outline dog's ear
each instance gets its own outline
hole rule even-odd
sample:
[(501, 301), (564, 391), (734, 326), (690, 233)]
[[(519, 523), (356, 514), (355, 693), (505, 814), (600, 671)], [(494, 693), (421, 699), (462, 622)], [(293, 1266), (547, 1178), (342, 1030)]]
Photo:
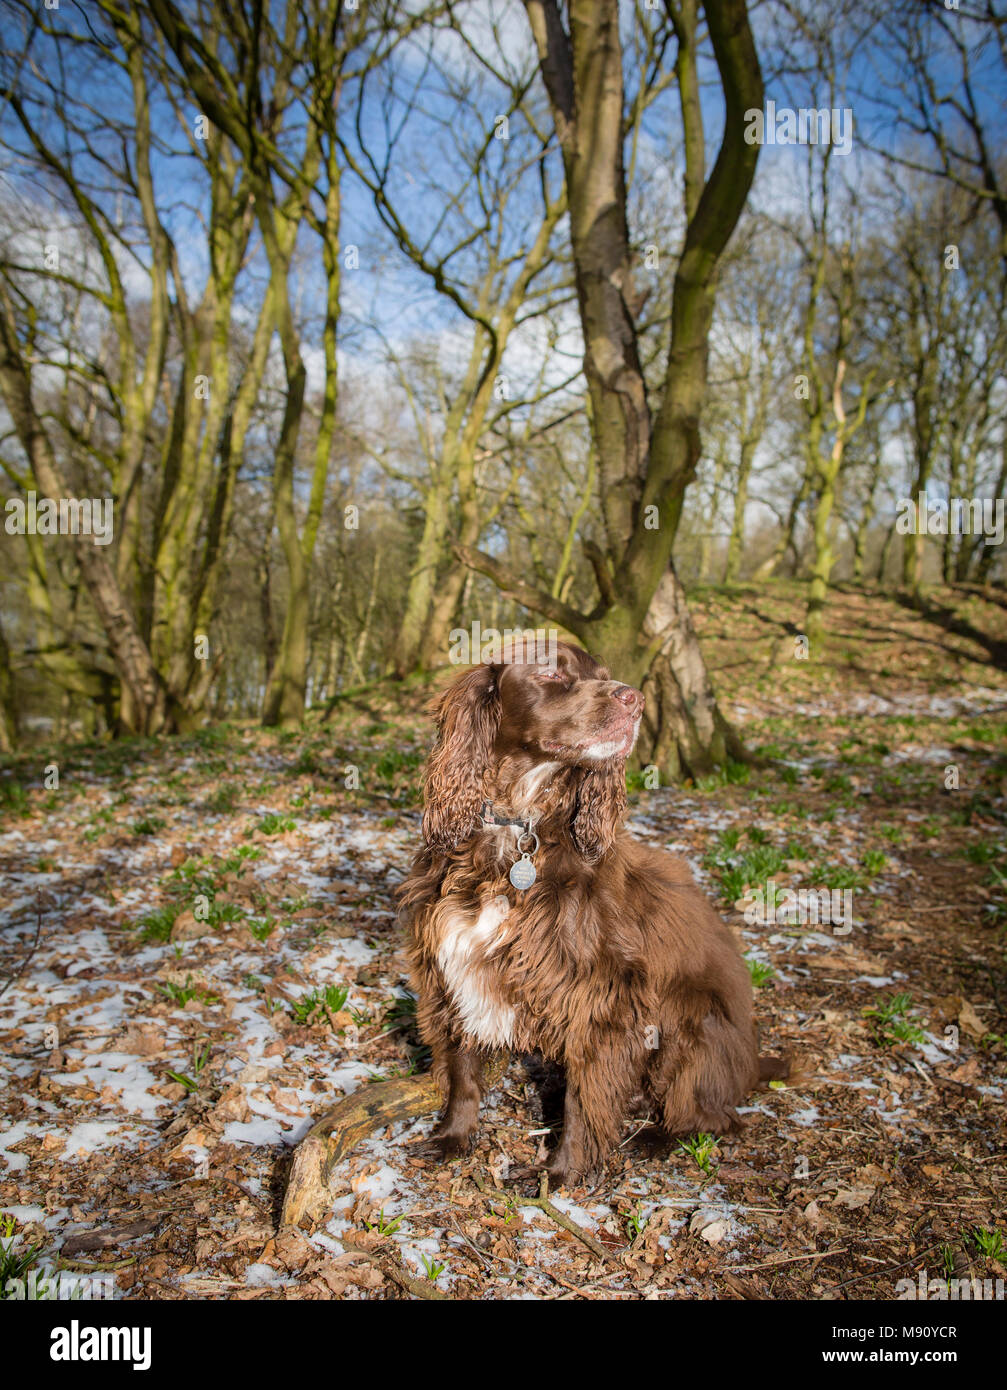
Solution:
[(625, 763), (619, 759), (613, 759), (595, 768), (584, 770), (579, 775), (576, 790), (576, 800), (571, 829), (574, 847), (591, 864), (598, 862), (612, 846), (624, 818), (627, 804), (625, 774)]
[(490, 760), (500, 721), (497, 666), (485, 664), (473, 668), (456, 678), (447, 689), (432, 702), (430, 709), (438, 723), (437, 741), (428, 761), (425, 782), (423, 834), (428, 846), (435, 851), (446, 852), (466, 840), (475, 830), (484, 799), (484, 776)]

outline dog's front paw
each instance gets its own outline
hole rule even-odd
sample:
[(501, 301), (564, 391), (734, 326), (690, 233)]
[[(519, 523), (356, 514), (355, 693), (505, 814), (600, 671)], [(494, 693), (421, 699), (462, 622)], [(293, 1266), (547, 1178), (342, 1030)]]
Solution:
[(421, 1157), (433, 1159), (442, 1162), (458, 1159), (468, 1154), (472, 1146), (472, 1136), (448, 1132), (441, 1134), (435, 1133), (428, 1139), (411, 1146), (411, 1152)]

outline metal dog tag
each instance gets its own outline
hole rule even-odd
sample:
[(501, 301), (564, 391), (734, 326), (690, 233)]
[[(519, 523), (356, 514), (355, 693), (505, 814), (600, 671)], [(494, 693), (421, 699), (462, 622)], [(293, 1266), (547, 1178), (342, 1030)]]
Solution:
[(513, 864), (509, 872), (509, 878), (512, 885), (519, 890), (524, 890), (533, 885), (536, 880), (537, 873), (529, 853), (525, 853), (522, 857)]

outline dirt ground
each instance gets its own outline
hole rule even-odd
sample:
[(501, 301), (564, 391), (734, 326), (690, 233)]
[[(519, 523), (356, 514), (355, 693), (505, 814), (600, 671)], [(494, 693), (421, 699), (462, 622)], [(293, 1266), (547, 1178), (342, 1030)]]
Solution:
[[(236, 724), (173, 740), (37, 747), (2, 768), (0, 1032), (4, 1085), (0, 1177), (5, 1272), (109, 1271), (124, 1298), (463, 1299), (896, 1298), (901, 1279), (1004, 1278), (1007, 1202), (1004, 1160), (1007, 1083), (1007, 606), (977, 593), (935, 592), (922, 613), (875, 594), (835, 593), (826, 652), (799, 661), (793, 650), (803, 593), (784, 585), (697, 595), (697, 620), (724, 705), (762, 761), (685, 788), (650, 788), (633, 776), (630, 824), (636, 835), (684, 854), (738, 936), (753, 971), (764, 1050), (792, 1052), (793, 1077), (751, 1097), (741, 1135), (671, 1144), (634, 1120), (602, 1186), (555, 1193), (537, 1207), (507, 1184), (508, 1168), (532, 1161), (545, 1141), (537, 1087), (517, 1059), (488, 1098), (478, 1144), (468, 1158), (441, 1168), (409, 1153), (433, 1117), (374, 1136), (336, 1169), (330, 1213), (310, 1230), (276, 1229), (293, 1146), (340, 1095), (426, 1066), (415, 1031), (392, 895), (417, 843), (419, 770), (430, 736), (422, 683), (359, 692), (291, 738)], [(849, 932), (818, 922), (753, 920), (753, 892), (771, 880), (779, 890), (827, 889), (850, 907)]]

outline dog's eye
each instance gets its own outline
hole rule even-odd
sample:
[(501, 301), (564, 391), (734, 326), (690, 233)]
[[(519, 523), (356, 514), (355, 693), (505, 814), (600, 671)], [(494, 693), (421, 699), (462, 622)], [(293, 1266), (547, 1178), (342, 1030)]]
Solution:
[(560, 681), (565, 681), (566, 678), (563, 672), (557, 669), (547, 668), (541, 668), (538, 673), (539, 678), (543, 680)]

